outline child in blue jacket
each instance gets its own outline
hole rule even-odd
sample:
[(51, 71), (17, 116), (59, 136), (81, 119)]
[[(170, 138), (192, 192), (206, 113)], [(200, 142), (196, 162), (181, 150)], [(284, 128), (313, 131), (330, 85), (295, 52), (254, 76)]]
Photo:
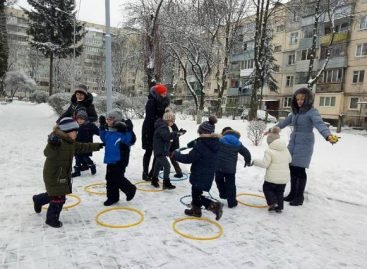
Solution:
[(130, 120), (127, 125), (122, 119), (122, 114), (118, 111), (112, 111), (107, 114), (107, 118), (101, 115), (99, 119), (100, 125), (100, 138), (105, 144), (105, 152), (104, 161), (107, 165), (106, 174), (107, 188), (107, 199), (104, 203), (105, 206), (109, 206), (118, 202), (119, 200), (119, 189), (126, 194), (126, 200), (128, 201), (132, 200), (136, 192), (136, 186), (131, 183), (125, 176), (125, 172), (129, 159), (130, 146), (135, 143), (136, 138), (132, 130), (132, 125)]
[(196, 139), (192, 150), (187, 154), (183, 154), (178, 151), (173, 152), (173, 156), (178, 162), (185, 163), (192, 163), (191, 167), (190, 182), (192, 186), (192, 205), (191, 209), (187, 209), (183, 212), (187, 215), (197, 217), (201, 217), (202, 214), (201, 209), (202, 205), (208, 210), (212, 212), (216, 215), (216, 221), (221, 218), (223, 211), (223, 204), (219, 202), (216, 202), (203, 196), (203, 191), (209, 192), (213, 181), (217, 163), (219, 147), (219, 135), (215, 134), (215, 124), (217, 121), (216, 117), (210, 116), (208, 121), (203, 122), (198, 128), (199, 138)]

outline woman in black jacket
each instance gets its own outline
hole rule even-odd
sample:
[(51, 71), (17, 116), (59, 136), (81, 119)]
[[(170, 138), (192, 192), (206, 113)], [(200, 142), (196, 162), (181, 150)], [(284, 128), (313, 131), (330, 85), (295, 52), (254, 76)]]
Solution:
[(85, 110), (88, 115), (88, 121), (93, 122), (97, 121), (98, 118), (97, 115), (95, 108), (93, 104), (93, 95), (87, 91), (87, 86), (83, 84), (79, 84), (75, 89), (75, 91), (71, 98), (71, 103), (67, 110), (63, 113), (57, 121), (58, 123), (61, 118), (66, 117), (71, 117), (76, 120), (76, 115), (79, 110)]
[[(162, 84), (156, 84), (151, 88), (145, 108), (145, 118), (142, 127), (142, 147), (145, 151), (143, 158), (143, 180), (151, 180), (152, 174), (152, 169), (148, 175), (150, 160), (152, 155), (153, 149), (153, 145), (154, 125), (157, 119), (162, 119), (165, 109), (169, 106), (170, 102), (169, 98), (167, 96), (167, 88)], [(154, 159), (153, 163), (152, 167), (154, 167)]]

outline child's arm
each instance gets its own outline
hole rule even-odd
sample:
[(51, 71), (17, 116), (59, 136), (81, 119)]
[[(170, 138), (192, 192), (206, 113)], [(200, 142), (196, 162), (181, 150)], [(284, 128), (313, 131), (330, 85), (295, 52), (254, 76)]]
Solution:
[(268, 168), (270, 166), (271, 162), (271, 156), (269, 152), (267, 151), (265, 151), (264, 156), (262, 160), (256, 159), (253, 161), (253, 163), (256, 167), (257, 166), (264, 168)]
[(186, 164), (192, 163), (199, 159), (200, 157), (200, 153), (194, 148), (187, 154), (182, 154), (178, 151), (174, 151), (173, 155), (176, 161), (183, 163), (188, 163)]
[(99, 151), (102, 147), (103, 149), (103, 143), (83, 143), (75, 142), (75, 153), (77, 154), (84, 153), (88, 153), (94, 151)]
[(99, 136), (99, 128), (93, 123), (89, 123), (91, 124), (92, 134), (95, 135)]
[(239, 152), (244, 158), (246, 165), (250, 164), (251, 162), (251, 154), (248, 149), (241, 144)]

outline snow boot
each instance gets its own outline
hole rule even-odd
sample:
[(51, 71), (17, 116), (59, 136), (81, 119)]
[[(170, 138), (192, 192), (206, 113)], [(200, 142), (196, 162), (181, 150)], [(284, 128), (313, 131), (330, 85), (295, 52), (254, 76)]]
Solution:
[(170, 189), (174, 189), (177, 187), (173, 185), (172, 185), (169, 179), (165, 179), (164, 181), (163, 179), (163, 190), (167, 189), (172, 190)]
[(46, 215), (46, 219), (45, 223), (50, 226), (54, 228), (59, 228), (63, 226), (62, 222), (60, 221), (59, 220), (60, 213), (62, 209), (63, 205), (63, 203), (58, 203), (50, 202), (48, 210)]
[(83, 165), (85, 164), (81, 165), (80, 170), (80, 171), (84, 171), (89, 170), (89, 166), (87, 165)]
[(136, 193), (136, 189), (137, 189), (135, 185), (131, 184), (131, 190), (127, 193), (126, 194), (126, 201), (129, 201), (133, 199)]
[(40, 193), (42, 194), (35, 195), (32, 197), (34, 206), (34, 210), (36, 213), (40, 213), (42, 210), (42, 206), (49, 203), (50, 201), (49, 197), (47, 193)]
[(290, 190), (289, 194), (285, 197), (284, 196), (284, 201), (291, 202), (294, 198), (296, 193), (296, 189), (298, 184), (298, 178), (293, 176), (292, 178), (291, 176), (290, 188)]
[(71, 177), (77, 177), (81, 176), (80, 170), (81, 172), (81, 167), (79, 166), (74, 166), (74, 171), (71, 175)]
[(183, 176), (183, 174), (182, 173), (178, 173), (173, 176), (176, 178), (182, 178)]
[(96, 166), (94, 163), (93, 165), (89, 165), (90, 171), (91, 169), (91, 174), (94, 175), (96, 174)]
[(148, 173), (144, 172), (142, 174), (142, 179), (145, 181), (151, 181), (152, 180), (151, 177), (149, 177)]
[(304, 200), (304, 192), (307, 180), (307, 178), (298, 178), (297, 184), (296, 187), (296, 192), (294, 198), (290, 203), (291, 206), (300, 206), (303, 204)]
[(219, 202), (211, 202), (208, 207), (207, 210), (211, 211), (212, 212), (216, 215), (216, 220), (219, 220), (221, 217), (223, 213), (223, 204)]
[(156, 188), (159, 188), (160, 187), (158, 178), (152, 178), (151, 181), (151, 185)]
[(196, 206), (192, 206), (192, 208), (190, 209), (186, 209), (184, 212), (186, 215), (196, 217), (201, 217), (202, 215), (201, 208)]
[(120, 200), (114, 200), (108, 199), (104, 202), (104, 206), (110, 206), (118, 202)]

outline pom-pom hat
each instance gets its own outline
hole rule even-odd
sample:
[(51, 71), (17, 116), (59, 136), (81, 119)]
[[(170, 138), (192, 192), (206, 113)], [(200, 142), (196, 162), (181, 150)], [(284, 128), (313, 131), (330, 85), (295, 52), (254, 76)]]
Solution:
[(79, 125), (73, 118), (69, 117), (63, 117), (59, 122), (58, 126), (60, 130), (66, 133), (68, 133), (74, 131), (78, 131), (79, 127)]
[(199, 125), (198, 132), (200, 134), (211, 134), (215, 132), (215, 123), (217, 122), (217, 118), (214, 116), (209, 116), (209, 117), (208, 121), (205, 121)]

